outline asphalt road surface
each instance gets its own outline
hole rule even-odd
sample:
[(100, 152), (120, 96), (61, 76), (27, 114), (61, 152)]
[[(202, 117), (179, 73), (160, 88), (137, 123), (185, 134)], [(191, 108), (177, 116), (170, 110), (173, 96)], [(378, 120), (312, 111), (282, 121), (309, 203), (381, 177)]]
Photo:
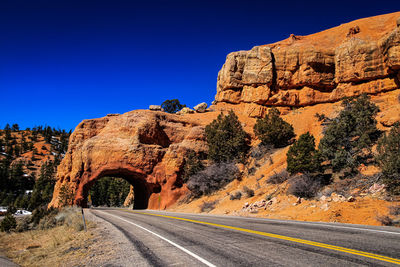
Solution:
[(136, 251), (138, 256), (131, 265), (170, 266), (391, 266), (400, 265), (400, 229), (392, 227), (382, 227), (329, 223), (314, 223), (228, 216), (221, 216), (177, 213), (146, 210), (111, 209), (90, 209), (93, 214), (109, 222), (122, 231), (132, 244), (132, 250)]

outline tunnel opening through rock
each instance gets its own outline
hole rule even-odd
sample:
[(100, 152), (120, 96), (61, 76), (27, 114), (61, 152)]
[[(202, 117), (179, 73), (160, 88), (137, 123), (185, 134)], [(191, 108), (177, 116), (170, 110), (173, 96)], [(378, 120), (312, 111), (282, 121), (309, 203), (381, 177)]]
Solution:
[[(92, 178), (89, 182), (83, 185), (83, 189), (84, 199), (81, 206), (88, 206), (89, 194), (93, 205), (93, 188), (97, 190), (109, 190), (113, 191), (114, 189), (109, 187), (118, 183), (122, 183), (117, 181), (123, 179), (130, 185), (132, 185), (134, 198), (133, 203), (133, 209), (147, 209), (149, 201), (151, 194), (155, 193), (159, 193), (161, 190), (161, 186), (157, 184), (147, 183), (145, 175), (123, 169), (117, 170), (108, 170), (104, 171), (96, 177)], [(97, 188), (97, 183), (101, 183), (101, 181), (110, 180), (111, 177), (114, 184), (110, 182), (104, 183), (108, 188)], [(110, 204), (110, 206), (116, 202)]]

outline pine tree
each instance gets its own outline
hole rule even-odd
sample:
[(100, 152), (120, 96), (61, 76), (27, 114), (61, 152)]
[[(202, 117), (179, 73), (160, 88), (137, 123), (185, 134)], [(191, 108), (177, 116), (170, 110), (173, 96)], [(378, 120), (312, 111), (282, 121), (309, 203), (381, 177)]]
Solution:
[(263, 145), (272, 145), (276, 148), (284, 147), (288, 145), (290, 140), (295, 137), (293, 126), (283, 120), (280, 116), (279, 110), (275, 108), (271, 108), (268, 113), (265, 117), (261, 119), (257, 119), (257, 121), (254, 127), (254, 131), (256, 136), (260, 139)]
[(347, 99), (343, 100), (342, 105), (344, 108), (335, 119), (333, 119), (324, 131), (324, 135), (319, 144), (319, 150), (323, 159), (329, 161), (334, 171), (339, 171), (346, 168), (354, 169), (368, 157), (371, 156), (371, 153), (364, 154), (368, 151), (371, 152), (370, 147), (377, 139), (380, 133), (376, 127), (376, 121), (375, 117), (379, 109), (374, 103), (370, 102), (370, 97), (364, 94), (356, 99)]
[(206, 138), (209, 149), (208, 154), (209, 159), (215, 162), (230, 162), (236, 160), (243, 161), (245, 156), (249, 150), (247, 133), (243, 130), (242, 126), (235, 113), (231, 110), (225, 117), (222, 113), (213, 122), (206, 126), (205, 131)]
[(289, 149), (287, 153), (287, 171), (293, 174), (300, 172), (303, 173), (308, 172), (310, 173), (318, 171), (320, 168), (320, 161), (319, 156), (315, 148), (315, 138), (308, 132), (301, 135), (298, 140), (294, 142), (294, 143)]
[(379, 154), (375, 157), (381, 169), (384, 177), (383, 182), (387, 185), (387, 189), (391, 194), (396, 195), (400, 195), (400, 125), (396, 123), (396, 125), (392, 127), (389, 133), (385, 135), (379, 140), (377, 149)]

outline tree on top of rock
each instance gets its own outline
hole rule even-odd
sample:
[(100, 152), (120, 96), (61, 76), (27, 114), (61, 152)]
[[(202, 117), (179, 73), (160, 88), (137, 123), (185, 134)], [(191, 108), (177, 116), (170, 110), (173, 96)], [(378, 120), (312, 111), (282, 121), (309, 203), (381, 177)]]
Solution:
[(243, 129), (235, 113), (231, 110), (225, 117), (222, 113), (213, 122), (206, 126), (205, 131), (206, 139), (209, 147), (208, 158), (215, 162), (230, 162), (236, 160), (242, 161), (249, 149), (248, 142), (248, 135)]
[(184, 107), (186, 107), (186, 105), (182, 105), (179, 101), (178, 99), (174, 99), (170, 100), (167, 100), (162, 103), (161, 106), (165, 112), (171, 113), (175, 113), (182, 109)]
[(263, 145), (272, 145), (276, 148), (284, 147), (288, 145), (290, 140), (295, 137), (293, 126), (285, 121), (280, 117), (280, 111), (276, 108), (271, 108), (268, 113), (265, 117), (261, 119), (257, 119), (257, 121), (254, 127), (254, 131), (257, 137), (261, 140)]

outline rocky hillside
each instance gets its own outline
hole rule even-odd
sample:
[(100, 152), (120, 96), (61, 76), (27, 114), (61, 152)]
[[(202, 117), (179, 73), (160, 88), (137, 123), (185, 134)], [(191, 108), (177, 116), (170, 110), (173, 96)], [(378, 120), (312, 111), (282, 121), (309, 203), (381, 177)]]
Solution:
[[(343, 175), (327, 186), (313, 199), (296, 198), (287, 191), (288, 183), (270, 184), (270, 177), (281, 173), (286, 167), (286, 156), (289, 146), (257, 153), (259, 141), (252, 130), (257, 117), (263, 117), (272, 106), (279, 107), (283, 120), (292, 124), (297, 137), (308, 131), (315, 137), (317, 145), (324, 134), (325, 121), (317, 118), (323, 114), (328, 120), (335, 118), (343, 108), (341, 104), (342, 97), (369, 94), (372, 102), (380, 109), (376, 116), (378, 129), (385, 131), (400, 119), (400, 12), (358, 20), (322, 32), (307, 36), (291, 35), (289, 39), (273, 44), (254, 47), (249, 50), (230, 53), (218, 76), (216, 100), (206, 112), (168, 114), (159, 110), (139, 110), (121, 114), (111, 114), (105, 117), (81, 122), (71, 136), (67, 153), (58, 169), (56, 185), (51, 206), (59, 206), (60, 188), (67, 186), (73, 192), (75, 203), (85, 205), (89, 188), (96, 180), (106, 176), (114, 176), (128, 179), (134, 186), (135, 208), (169, 209), (179, 211), (224, 213), (229, 214), (256, 214), (275, 218), (379, 224), (376, 213), (383, 216), (388, 213), (389, 206), (397, 203), (395, 198), (388, 199), (384, 188), (375, 175), (381, 171), (372, 164), (359, 165), (357, 179), (347, 179)], [(185, 179), (185, 164), (191, 152), (195, 152), (199, 160), (206, 163), (207, 145), (204, 129), (221, 113), (232, 109), (237, 115), (243, 128), (250, 136), (251, 150), (244, 164), (237, 164), (241, 179), (237, 179), (210, 196), (205, 196), (183, 203), (189, 192)]]

